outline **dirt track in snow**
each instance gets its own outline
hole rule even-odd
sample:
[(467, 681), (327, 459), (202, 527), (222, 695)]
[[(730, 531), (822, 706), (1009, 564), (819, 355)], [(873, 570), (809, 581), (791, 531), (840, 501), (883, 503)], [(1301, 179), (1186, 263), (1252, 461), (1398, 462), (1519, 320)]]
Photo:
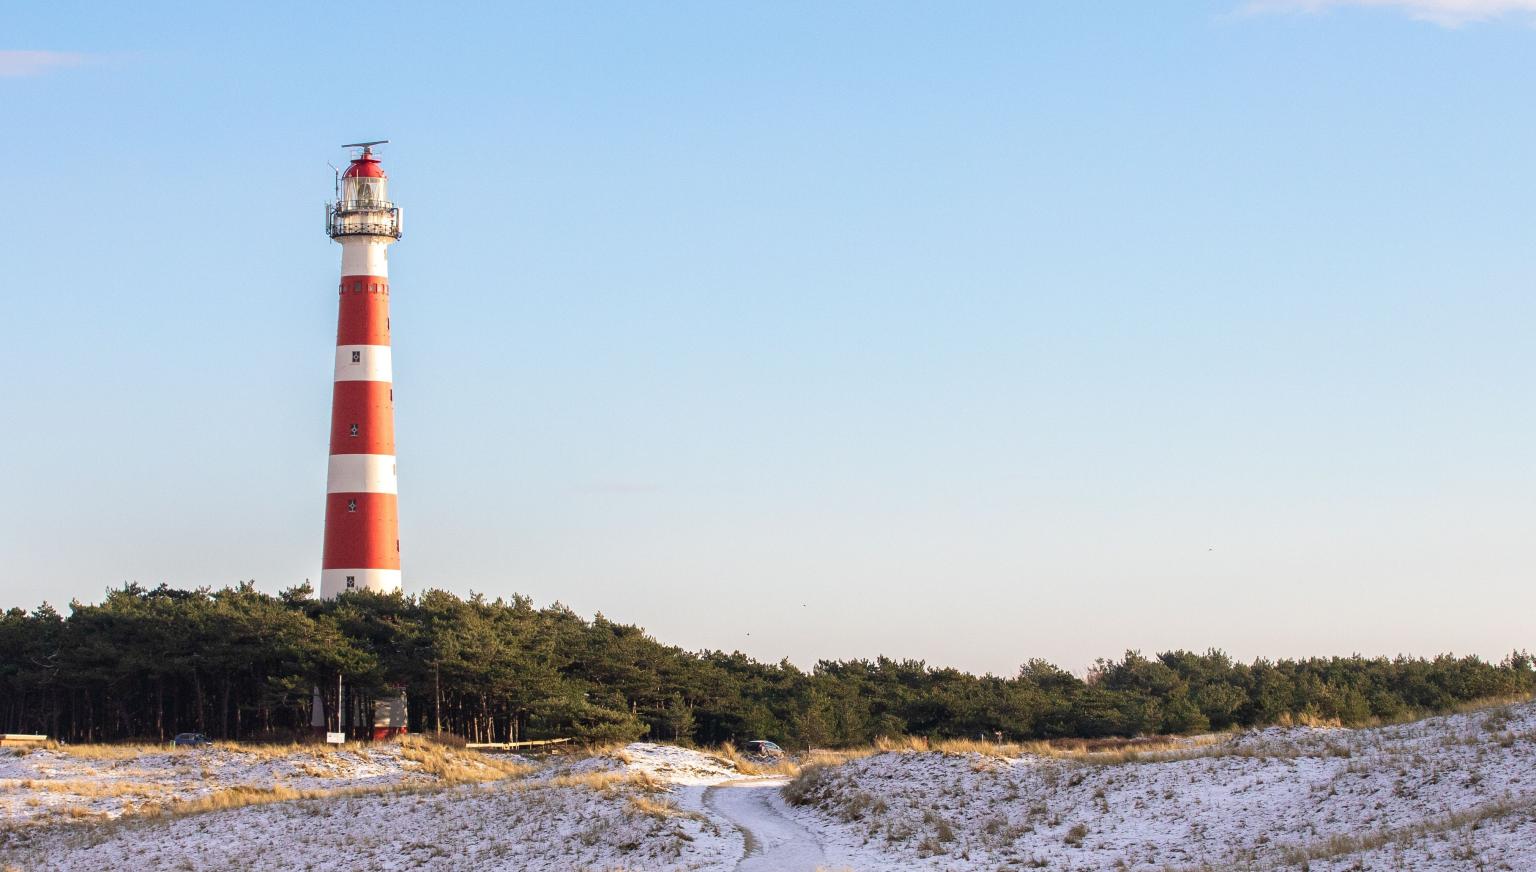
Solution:
[(726, 819), (740, 830), (745, 840), (745, 855), (736, 867), (736, 872), (812, 872), (827, 865), (826, 849), (811, 832), (785, 815), (780, 789), (787, 782), (783, 778), (738, 780), (710, 787), (705, 791), (704, 803), (710, 811)]

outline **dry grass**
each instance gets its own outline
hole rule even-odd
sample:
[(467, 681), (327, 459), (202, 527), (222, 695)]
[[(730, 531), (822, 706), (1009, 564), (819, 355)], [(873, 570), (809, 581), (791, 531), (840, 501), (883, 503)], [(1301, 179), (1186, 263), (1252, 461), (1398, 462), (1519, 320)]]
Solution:
[(673, 818), (682, 818), (700, 821), (708, 821), (705, 816), (697, 812), (684, 810), (678, 807), (675, 802), (667, 798), (655, 798), (645, 795), (638, 795), (630, 798), (629, 807), (631, 812), (658, 820), (665, 820)]
[(1230, 749), (1224, 744), (1230, 737), (1222, 734), (1206, 734), (1192, 737), (1164, 737), (1129, 739), (1059, 740), (1017, 743), (997, 743), (978, 740), (931, 740), (923, 737), (877, 738), (871, 746), (833, 751), (814, 751), (800, 757), (773, 773), (788, 775), (792, 780), (785, 788), (785, 795), (792, 802), (813, 792), (826, 776), (828, 770), (849, 761), (883, 753), (935, 753), (954, 756), (977, 755), (983, 759), (973, 768), (982, 769), (989, 767), (987, 761), (1002, 761), (1031, 755), (1092, 765), (1109, 765), (1165, 761), (1231, 753), (1243, 753), (1249, 749)]
[(876, 745), (837, 750), (814, 749), (792, 757), (788, 756), (772, 761), (764, 761), (744, 755), (731, 743), (727, 742), (706, 754), (717, 762), (734, 768), (744, 776), (779, 776), (793, 778), (800, 774), (806, 767), (834, 765), (879, 753), (883, 749)]
[(1190, 737), (1165, 736), (1140, 738), (1075, 739), (1001, 743), (967, 739), (933, 740), (921, 737), (879, 738), (870, 747), (830, 753), (836, 758), (854, 759), (876, 753), (938, 753), (948, 755), (975, 755), (1003, 759), (1012, 759), (1028, 755), (1100, 765), (1173, 759), (1184, 756), (1199, 756), (1202, 750), (1220, 744), (1230, 737), (1225, 734), (1204, 734)]
[(1512, 695), (1484, 697), (1455, 705), (1450, 713), (1461, 714), (1485, 710), (1485, 709), (1505, 707), (1536, 701), (1536, 694), (1516, 694)]
[(1270, 726), (1289, 727), (1304, 727), (1328, 729), (1367, 729), (1406, 724), (1433, 718), (1478, 712), (1491, 709), (1530, 702), (1536, 697), (1530, 694), (1483, 697), (1454, 704), (1446, 711), (1430, 711), (1411, 709), (1391, 717), (1371, 717), (1363, 721), (1346, 726), (1338, 717), (1326, 718), (1308, 713), (1297, 714), (1284, 713)]
[[(399, 740), (402, 758), (419, 764), (419, 771), (452, 783), (489, 780), (527, 773), (530, 769), (524, 764), (470, 751), (423, 736), (406, 736)], [(371, 746), (356, 742), (338, 745), (316, 743), (298, 744), (243, 745), (219, 741), (212, 747), (238, 755), (248, 760), (271, 761), (309, 758), (320, 762), (343, 752), (366, 753)], [(149, 754), (179, 753), (187, 755), (189, 760), (196, 760), (199, 749), (174, 749), (167, 746), (138, 744), (134, 745), (100, 745), (52, 746), (53, 749), (82, 760), (128, 760)], [(328, 774), (325, 769), (310, 767), (302, 770), (319, 778)]]
[(562, 774), (539, 784), (527, 786), (580, 787), (604, 793), (637, 790), (645, 793), (656, 794), (667, 792), (669, 787), (648, 772), (617, 770), (605, 770), (605, 771)]
[(223, 741), (214, 743), (213, 747), (259, 760), (278, 760), (305, 756), (317, 759), (322, 759), (345, 751), (358, 752), (363, 751), (366, 747), (363, 743), (353, 742), (337, 745), (322, 743), (300, 743), (245, 745)]
[[(1341, 719), (1336, 717), (1328, 718), (1306, 712), (1295, 714), (1288, 712), (1282, 712), (1272, 725), (1283, 728), (1302, 727), (1320, 729), (1343, 729), (1344, 725)], [(1371, 720), (1375, 723), (1367, 724), (1371, 726), (1378, 725), (1375, 718)]]
[(1020, 747), (1027, 753), (1060, 759), (1078, 760), (1089, 763), (1106, 764), (1133, 762), (1161, 758), (1167, 755), (1191, 754), (1226, 741), (1231, 737), (1227, 734), (1208, 733), (1191, 736), (1158, 736), (1127, 739), (1065, 740), (1027, 743)]
[(1536, 694), (1517, 694), (1512, 695), (1484, 697), (1456, 704), (1447, 712), (1435, 713), (1411, 712), (1392, 719), (1376, 719), (1380, 722), (1366, 725), (1368, 726), (1390, 726), (1438, 717), (1460, 714), (1467, 714), (1508, 707), (1536, 701)]
[(627, 743), (609, 742), (597, 744), (573, 745), (569, 744), (551, 747), (550, 756), (566, 760), (573, 761), (598, 757), (614, 757), (628, 762), (628, 755), (626, 751)]
[[(1178, 736), (1172, 735), (1130, 738), (1066, 739), (1000, 743), (973, 739), (931, 739), (915, 736), (879, 737), (869, 746), (829, 752), (812, 752), (811, 756), (824, 755), (819, 761), (800, 758), (800, 766), (864, 757), (876, 753), (901, 752), (934, 752), (953, 755), (975, 754), (1004, 759), (1028, 755), (1096, 764), (1155, 762), (1213, 756), (1350, 756), (1342, 746), (1325, 744), (1317, 750), (1267, 748), (1263, 746), (1232, 747), (1226, 744), (1242, 731)], [(1355, 730), (1404, 724), (1437, 717), (1502, 709), (1536, 700), (1536, 696), (1525, 694), (1482, 698), (1461, 703), (1441, 714), (1415, 712), (1391, 719), (1372, 719), (1369, 723), (1347, 729)], [(1305, 715), (1293, 716), (1286, 714), (1274, 726), (1289, 727), (1342, 728), (1339, 720)], [(1494, 722), (1490, 729), (1502, 726)]]
[(533, 768), (524, 764), (449, 746), (424, 737), (407, 736), (400, 740), (402, 758), (419, 764), (420, 772), (434, 776), (447, 783), (460, 783), (495, 780), (527, 774)]
[(23, 790), (56, 793), (65, 793), (88, 798), (107, 798), (124, 796), (149, 795), (164, 792), (166, 788), (162, 785), (150, 783), (80, 779), (9, 779), (0, 781), (0, 790), (18, 789)]
[[(139, 819), (152, 819), (172, 815), (194, 814), (290, 800), (322, 798), (401, 791), (397, 786), (381, 786), (369, 788), (355, 788), (298, 790), (282, 786), (265, 787), (242, 785), (184, 799), (148, 799), (135, 805), (125, 805), (115, 819), (109, 813), (76, 806), (64, 806), (54, 810), (51, 819), (72, 822), (95, 821), (118, 825)], [(110, 791), (111, 785), (105, 785), (107, 792), (85, 793), (79, 795), (98, 797), (128, 795)], [(50, 818), (38, 818), (35, 824), (46, 824)], [(155, 792), (164, 793), (164, 789), (157, 786)], [(149, 796), (154, 794), (147, 790), (144, 795)]]
[[(195, 797), (158, 802), (150, 802), (124, 810), (123, 818), (152, 818), (164, 815), (181, 815), (234, 809), (249, 806), (299, 800), (329, 799), (364, 796), (414, 794), (465, 783), (445, 778), (442, 783), (433, 785), (399, 784), (300, 789), (279, 785), (266, 786), (242, 785), (217, 790)], [(487, 779), (476, 776), (467, 781), (483, 781)]]
[[(497, 780), (526, 774), (532, 768), (512, 761), (506, 761), (443, 745), (422, 737), (405, 737), (400, 741), (402, 758), (419, 764), (419, 772), (437, 778), (441, 786)], [(268, 787), (242, 785), (220, 790), (191, 799), (172, 802), (164, 809), (173, 813), (194, 813), (282, 801), (418, 791), (421, 786), (392, 784), (368, 787), (297, 789), (279, 785)]]
[(131, 759), (146, 754), (167, 752), (169, 746), (154, 744), (106, 744), (62, 745), (55, 742), (49, 742), (39, 747), (48, 750), (60, 752), (72, 757), (87, 760), (120, 760)]
[(872, 756), (879, 751), (873, 746), (866, 746), (857, 748), (834, 750), (824, 750), (820, 749), (809, 751), (797, 758), (801, 767), (835, 765), (866, 757)]
[(707, 755), (718, 763), (734, 768), (743, 775), (752, 776), (768, 776), (772, 775), (793, 776), (799, 771), (799, 764), (787, 757), (769, 761), (755, 758), (742, 754), (732, 742), (726, 742)]
[(268, 787), (242, 785), (220, 790), (197, 797), (172, 801), (167, 803), (142, 807), (135, 812), (140, 816), (153, 817), (163, 814), (190, 814), (230, 809), (292, 800), (321, 798), (348, 795), (371, 791), (340, 789), (296, 789), (278, 785)]
[[(170, 744), (63, 744), (49, 742), (37, 748), (55, 751), (80, 760), (126, 760), (150, 754), (175, 754), (196, 755), (204, 749), (176, 747)], [(305, 756), (320, 758), (344, 751), (360, 751), (366, 746), (362, 743), (352, 742), (341, 745), (315, 743), (247, 744), (222, 741), (213, 743), (212, 747), (261, 760), (266, 760)], [(34, 749), (24, 748), (23, 752)]]

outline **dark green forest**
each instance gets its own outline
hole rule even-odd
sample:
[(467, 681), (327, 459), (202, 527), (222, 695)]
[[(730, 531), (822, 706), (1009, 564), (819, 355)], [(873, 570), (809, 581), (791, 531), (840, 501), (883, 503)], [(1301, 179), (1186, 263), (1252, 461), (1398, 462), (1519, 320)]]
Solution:
[(807, 672), (786, 661), (765, 664), (739, 653), (689, 652), (656, 641), (634, 626), (581, 617), (561, 605), (538, 609), (526, 598), (465, 600), (437, 589), (411, 596), (356, 593), (321, 602), (306, 585), (272, 597), (247, 584), (219, 590), (148, 589), (130, 583), (96, 604), (73, 603), (67, 617), (51, 607), (9, 610), (0, 621), (0, 732), (44, 733), (66, 741), (159, 740), (190, 729), (229, 739), (291, 739), (307, 734), (313, 688), (327, 689), (326, 710), (335, 711), (338, 679), (348, 688), (345, 705), (366, 711), (371, 701), (406, 690), (412, 732), (450, 732), (474, 741), (507, 741), (568, 736), (593, 741), (643, 738), (708, 744), (764, 737), (795, 747), (863, 744), (878, 736), (1047, 738), (1179, 733), (1322, 718), (1352, 725), (1446, 711), (1466, 701), (1531, 693), (1536, 687), (1532, 656), (1520, 651), (1496, 665), (1474, 657), (1394, 658), (1337, 657), (1239, 663), (1220, 652), (1176, 652), (1099, 661), (1083, 679), (1041, 660), (1029, 660), (1012, 677), (980, 676), (910, 660), (821, 661)]

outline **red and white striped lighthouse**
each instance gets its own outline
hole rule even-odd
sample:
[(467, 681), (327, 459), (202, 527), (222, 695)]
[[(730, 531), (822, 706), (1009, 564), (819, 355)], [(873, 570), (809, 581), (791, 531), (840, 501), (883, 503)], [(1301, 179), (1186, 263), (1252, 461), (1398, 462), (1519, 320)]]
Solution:
[(363, 149), (340, 177), (336, 201), (327, 205), (327, 235), (342, 245), (342, 257), (323, 556), (320, 595), (326, 599), (354, 589), (391, 593), (401, 588), (390, 332), (387, 248), (402, 235), (401, 210), (388, 200), (387, 177), (371, 148), (385, 141), (349, 145)]

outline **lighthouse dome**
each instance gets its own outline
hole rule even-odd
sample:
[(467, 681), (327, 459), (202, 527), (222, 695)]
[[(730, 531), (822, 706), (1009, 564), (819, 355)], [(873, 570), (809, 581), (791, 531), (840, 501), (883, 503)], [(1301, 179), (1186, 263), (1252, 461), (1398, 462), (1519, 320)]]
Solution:
[(353, 160), (343, 175), (344, 178), (385, 178), (386, 176), (378, 159), (373, 156), (370, 150), (365, 150), (361, 156)]

